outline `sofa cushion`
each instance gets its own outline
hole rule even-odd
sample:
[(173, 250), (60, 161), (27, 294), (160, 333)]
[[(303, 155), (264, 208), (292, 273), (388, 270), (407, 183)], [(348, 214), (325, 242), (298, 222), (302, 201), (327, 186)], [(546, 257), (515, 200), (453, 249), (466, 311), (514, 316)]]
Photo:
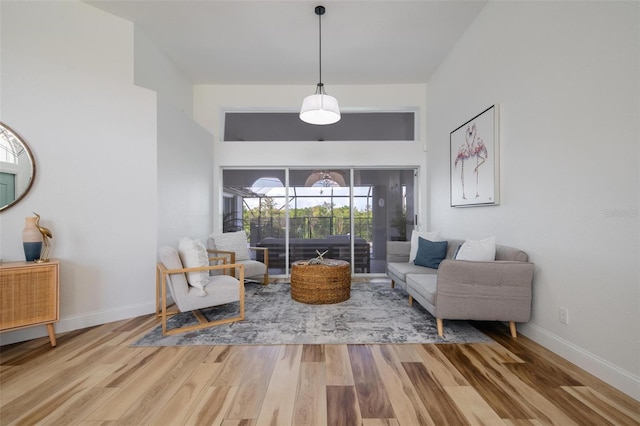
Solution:
[(409, 262), (414, 262), (418, 250), (419, 242), (419, 238), (421, 237), (428, 240), (433, 241), (443, 241), (439, 231), (421, 232), (413, 230), (411, 237), (411, 243), (409, 257)]
[(406, 283), (406, 274), (437, 274), (437, 269), (428, 268), (423, 266), (416, 265), (413, 263), (409, 263), (393, 262), (387, 264), (387, 269), (388, 273), (393, 275), (401, 279), (403, 283)]
[(437, 284), (437, 276), (430, 274), (407, 274), (407, 292), (415, 298), (419, 295), (426, 300), (430, 304), (435, 306), (436, 302)]
[(496, 249), (495, 236), (481, 240), (473, 240), (467, 239), (458, 251), (455, 260), (481, 261), (491, 261), (495, 260)]
[(410, 245), (410, 241), (387, 241), (386, 246), (386, 262), (394, 262), (405, 263), (409, 261)]
[(437, 269), (442, 260), (445, 258), (447, 251), (448, 241), (441, 241), (435, 242), (419, 237), (419, 245), (414, 264)]
[(452, 239), (447, 239), (448, 243), (447, 255), (446, 258), (449, 259), (455, 259), (455, 257), (459, 249), (462, 245), (464, 242), (464, 240)]

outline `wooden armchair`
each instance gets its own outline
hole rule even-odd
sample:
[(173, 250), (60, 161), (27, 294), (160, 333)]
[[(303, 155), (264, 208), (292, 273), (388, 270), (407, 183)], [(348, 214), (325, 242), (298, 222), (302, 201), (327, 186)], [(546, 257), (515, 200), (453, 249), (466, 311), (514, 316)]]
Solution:
[[(240, 264), (244, 266), (245, 278), (255, 280), (267, 286), (269, 282), (269, 252), (267, 247), (247, 247), (247, 237), (245, 231), (234, 232), (218, 234), (211, 234), (207, 241), (207, 251), (209, 254), (225, 256), (230, 264)], [(252, 260), (248, 251), (262, 251), (264, 261)], [(235, 271), (232, 271), (232, 276), (235, 276)]]
[[(170, 335), (243, 320), (244, 316), (244, 264), (228, 264), (225, 258), (211, 258), (210, 261), (220, 261), (224, 262), (218, 265), (184, 268), (178, 253), (173, 247), (164, 246), (159, 249), (159, 260), (156, 270), (156, 316), (162, 319), (162, 335)], [(239, 315), (212, 321), (207, 320), (200, 310), (207, 308), (239, 301)], [(185, 274), (191, 272), (220, 270), (223, 274), (210, 276), (208, 284), (204, 287), (206, 291), (204, 295), (195, 288), (188, 284)], [(200, 323), (176, 328), (168, 329), (167, 322), (168, 318), (180, 312), (191, 311)], [(167, 287), (177, 309), (167, 310)], [(226, 271), (237, 272), (237, 277), (226, 275)]]

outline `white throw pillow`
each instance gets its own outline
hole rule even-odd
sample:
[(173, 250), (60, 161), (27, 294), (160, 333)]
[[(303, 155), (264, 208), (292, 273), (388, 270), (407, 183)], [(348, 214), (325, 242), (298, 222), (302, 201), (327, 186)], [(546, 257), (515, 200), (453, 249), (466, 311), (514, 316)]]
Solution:
[[(198, 240), (194, 240), (184, 237), (179, 240), (178, 252), (184, 268), (209, 266), (208, 254), (206, 248), (202, 242)], [(209, 270), (202, 270), (204, 271), (190, 272), (187, 273), (187, 281), (190, 285), (199, 289), (198, 296), (206, 296), (206, 292), (204, 288), (209, 282)]]
[(236, 253), (235, 260), (238, 261), (250, 260), (246, 231), (242, 230), (241, 231), (215, 234), (211, 234), (210, 236), (214, 241), (216, 249), (224, 251), (231, 251)]
[(467, 239), (463, 244), (457, 254), (456, 260), (481, 261), (494, 261), (495, 259), (496, 246), (495, 241), (495, 236), (481, 240), (473, 240)]
[(413, 263), (416, 257), (419, 245), (419, 239), (420, 237), (426, 240), (432, 241), (434, 242), (443, 241), (439, 231), (421, 232), (413, 230), (411, 238), (410, 255), (409, 262)]

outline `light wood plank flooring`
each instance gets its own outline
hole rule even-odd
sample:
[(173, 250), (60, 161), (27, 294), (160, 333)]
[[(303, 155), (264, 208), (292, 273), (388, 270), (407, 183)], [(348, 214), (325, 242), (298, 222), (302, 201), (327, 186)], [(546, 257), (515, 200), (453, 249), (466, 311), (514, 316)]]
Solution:
[(153, 315), (58, 335), (58, 347), (51, 348), (47, 337), (0, 348), (0, 425), (332, 425), (604, 425), (640, 425), (640, 404), (522, 336), (512, 339), (507, 328), (501, 324), (476, 324), (496, 342), (485, 344), (395, 345), (313, 345), (225, 346), (142, 348), (128, 346), (157, 323)]

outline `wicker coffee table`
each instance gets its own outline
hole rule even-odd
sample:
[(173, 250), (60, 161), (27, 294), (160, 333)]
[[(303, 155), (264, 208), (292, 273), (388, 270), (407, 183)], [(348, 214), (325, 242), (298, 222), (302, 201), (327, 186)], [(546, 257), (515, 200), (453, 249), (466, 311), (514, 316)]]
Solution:
[(350, 265), (347, 261), (325, 259), (325, 264), (309, 264), (305, 261), (297, 261), (292, 264), (291, 279), (291, 297), (296, 301), (309, 304), (331, 304), (341, 302), (350, 299), (351, 273)]

